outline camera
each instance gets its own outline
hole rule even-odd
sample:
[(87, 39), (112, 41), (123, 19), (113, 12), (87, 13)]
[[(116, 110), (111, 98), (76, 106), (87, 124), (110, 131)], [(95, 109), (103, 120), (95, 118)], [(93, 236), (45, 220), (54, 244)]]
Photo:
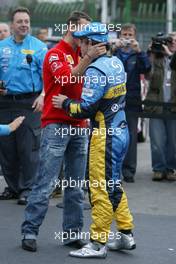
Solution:
[(172, 41), (172, 37), (168, 36), (166, 36), (162, 33), (159, 33), (155, 36), (157, 37), (152, 37), (152, 39), (151, 52), (155, 53), (162, 54), (164, 53), (164, 49), (162, 45), (168, 45), (169, 42), (171, 45)]
[(122, 46), (125, 47), (130, 47), (131, 43), (131, 39), (126, 39), (122, 38), (121, 40), (122, 42)]
[(0, 88), (1, 90), (5, 90), (6, 89), (5, 86), (5, 82), (2, 80), (0, 80)]

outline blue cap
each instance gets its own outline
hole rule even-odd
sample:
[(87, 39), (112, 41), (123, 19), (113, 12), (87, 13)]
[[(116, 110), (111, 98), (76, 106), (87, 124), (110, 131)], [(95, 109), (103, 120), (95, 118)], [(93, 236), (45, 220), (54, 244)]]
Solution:
[(81, 31), (77, 31), (73, 33), (73, 37), (78, 38), (87, 38), (93, 40), (97, 42), (102, 42), (107, 43), (108, 41), (108, 31), (105, 24), (103, 24), (99, 22), (92, 22), (94, 23), (87, 24), (83, 26)]

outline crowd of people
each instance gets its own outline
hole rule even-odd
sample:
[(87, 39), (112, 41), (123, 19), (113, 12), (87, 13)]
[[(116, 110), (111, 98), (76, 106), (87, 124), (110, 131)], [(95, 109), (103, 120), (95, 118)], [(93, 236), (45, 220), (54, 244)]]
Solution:
[[(161, 50), (155, 50), (151, 44), (147, 53), (142, 51), (137, 38), (136, 26), (132, 24), (124, 24), (121, 29), (120, 36), (116, 41), (113, 54), (109, 55), (108, 30), (101, 23), (93, 22), (87, 14), (77, 11), (73, 12), (66, 22), (68, 30), (56, 46), (48, 50), (45, 42), (47, 31), (38, 32), (40, 40), (30, 34), (30, 13), (27, 8), (19, 7), (11, 15), (11, 27), (3, 23), (0, 24), (0, 79), (2, 84), (0, 88), (0, 140), (0, 163), (7, 186), (0, 196), (0, 200), (5, 200), (17, 198), (20, 205), (26, 205), (24, 220), (21, 227), (22, 239), (22, 249), (30, 251), (37, 251), (37, 237), (48, 208), (49, 199), (64, 163), (64, 179), (68, 181), (73, 180), (77, 184), (73, 187), (68, 185), (64, 191), (63, 223), (64, 245), (79, 249), (70, 252), (70, 256), (86, 258), (91, 257), (105, 258), (107, 254), (107, 247), (111, 250), (134, 250), (136, 246), (133, 234), (133, 218), (128, 207), (127, 197), (122, 186), (122, 180), (130, 183), (134, 182), (137, 165), (137, 130), (138, 118), (136, 114), (142, 112), (141, 97), (141, 74), (144, 74), (149, 84), (147, 99), (153, 102), (152, 106), (145, 106), (145, 112), (162, 114), (161, 106), (154, 106), (155, 102), (174, 104), (167, 108), (163, 114), (175, 113), (174, 105), (176, 101), (176, 73), (174, 61), (176, 49), (176, 32), (170, 34), (171, 40), (165, 44), (161, 44)], [(172, 181), (176, 181), (176, 120), (171, 118), (167, 119), (162, 115), (157, 118), (150, 118), (150, 137), (153, 174), (152, 179), (158, 181), (165, 179)], [(92, 208), (92, 223), (90, 229), (90, 242), (86, 243), (80, 236), (83, 226), (83, 207), (84, 193), (78, 182), (85, 180), (86, 170), (89, 176), (90, 201)], [(108, 244), (108, 235), (110, 231), (110, 225), (115, 219), (120, 236)], [(99, 185), (93, 186), (96, 181)], [(74, 239), (71, 237), (74, 231)]]

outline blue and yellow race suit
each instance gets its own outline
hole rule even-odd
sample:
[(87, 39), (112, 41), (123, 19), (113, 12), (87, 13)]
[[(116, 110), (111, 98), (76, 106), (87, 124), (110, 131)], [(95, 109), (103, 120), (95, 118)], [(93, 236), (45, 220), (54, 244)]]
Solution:
[(67, 98), (63, 103), (63, 108), (69, 112), (69, 115), (78, 118), (91, 118), (92, 130), (89, 149), (89, 179), (90, 195), (92, 207), (92, 216), (93, 222), (91, 226), (91, 237), (92, 239), (103, 243), (107, 241), (111, 223), (114, 218), (116, 221), (118, 230), (123, 231), (130, 231), (133, 227), (133, 219), (128, 207), (127, 198), (125, 193), (121, 185), (121, 168), (128, 146), (129, 137), (125, 114), (124, 110), (125, 104), (126, 87), (125, 83), (126, 79), (124, 68), (122, 62), (116, 57), (101, 56), (88, 67), (85, 73), (84, 80), (84, 85), (81, 103)]

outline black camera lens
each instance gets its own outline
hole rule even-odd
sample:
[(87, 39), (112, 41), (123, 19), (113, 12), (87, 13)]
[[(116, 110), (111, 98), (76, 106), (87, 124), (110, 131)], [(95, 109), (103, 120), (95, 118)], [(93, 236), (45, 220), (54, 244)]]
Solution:
[(172, 41), (172, 37), (168, 36), (166, 36), (162, 33), (159, 32), (156, 36), (157, 37), (152, 37), (151, 53), (152, 52), (156, 54), (160, 54), (164, 56), (164, 55), (165, 49), (164, 51), (163, 45), (168, 45), (170, 43), (171, 45)]

